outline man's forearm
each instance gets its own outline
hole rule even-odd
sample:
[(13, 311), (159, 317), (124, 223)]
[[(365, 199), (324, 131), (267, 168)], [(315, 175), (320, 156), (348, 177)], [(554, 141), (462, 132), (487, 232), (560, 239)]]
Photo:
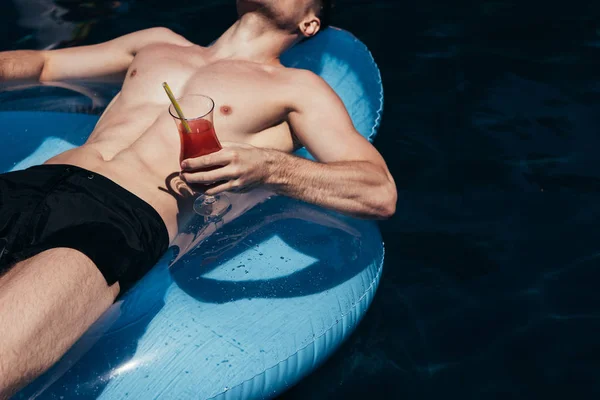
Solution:
[(45, 62), (44, 52), (40, 51), (22, 50), (16, 51), (0, 52), (0, 82), (5, 82), (11, 80), (39, 80), (43, 70)]
[(274, 192), (345, 213), (366, 218), (386, 218), (394, 214), (397, 196), (395, 185), (392, 178), (386, 172), (384, 168), (370, 162), (362, 161), (353, 161), (324, 164), (297, 157), (277, 151), (269, 150), (269, 173), (265, 183)]

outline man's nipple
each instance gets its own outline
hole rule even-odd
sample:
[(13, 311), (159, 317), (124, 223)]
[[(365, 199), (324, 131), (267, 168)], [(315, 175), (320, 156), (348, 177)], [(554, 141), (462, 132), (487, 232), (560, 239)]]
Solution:
[(220, 107), (220, 112), (224, 115), (230, 115), (232, 113), (232, 109), (231, 106), (225, 105), (224, 105)]

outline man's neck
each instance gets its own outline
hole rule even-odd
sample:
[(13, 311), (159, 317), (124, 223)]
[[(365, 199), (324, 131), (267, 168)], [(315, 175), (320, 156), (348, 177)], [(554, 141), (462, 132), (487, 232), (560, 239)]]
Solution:
[(266, 17), (258, 13), (253, 12), (245, 14), (239, 19), (226, 31), (221, 36), (209, 49), (212, 58), (216, 60), (225, 59), (230, 59), (243, 60), (267, 64), (278, 65), (280, 55), (287, 49), (295, 44), (298, 39), (298, 35), (284, 30), (275, 26), (268, 21)]

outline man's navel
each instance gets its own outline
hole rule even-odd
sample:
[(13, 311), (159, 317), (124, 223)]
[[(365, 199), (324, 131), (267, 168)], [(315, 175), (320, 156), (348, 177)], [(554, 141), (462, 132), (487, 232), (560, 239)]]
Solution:
[(129, 77), (130, 75), (130, 79), (131, 78), (135, 77), (137, 73), (137, 69), (133, 69), (130, 74)]

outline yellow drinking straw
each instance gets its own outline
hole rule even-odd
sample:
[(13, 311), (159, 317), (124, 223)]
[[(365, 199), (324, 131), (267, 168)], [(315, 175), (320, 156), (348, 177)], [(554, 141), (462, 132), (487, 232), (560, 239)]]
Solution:
[(163, 82), (163, 88), (164, 88), (180, 119), (187, 133), (191, 133), (191, 129), (187, 121), (184, 116), (182, 111), (169, 86), (166, 82)]

